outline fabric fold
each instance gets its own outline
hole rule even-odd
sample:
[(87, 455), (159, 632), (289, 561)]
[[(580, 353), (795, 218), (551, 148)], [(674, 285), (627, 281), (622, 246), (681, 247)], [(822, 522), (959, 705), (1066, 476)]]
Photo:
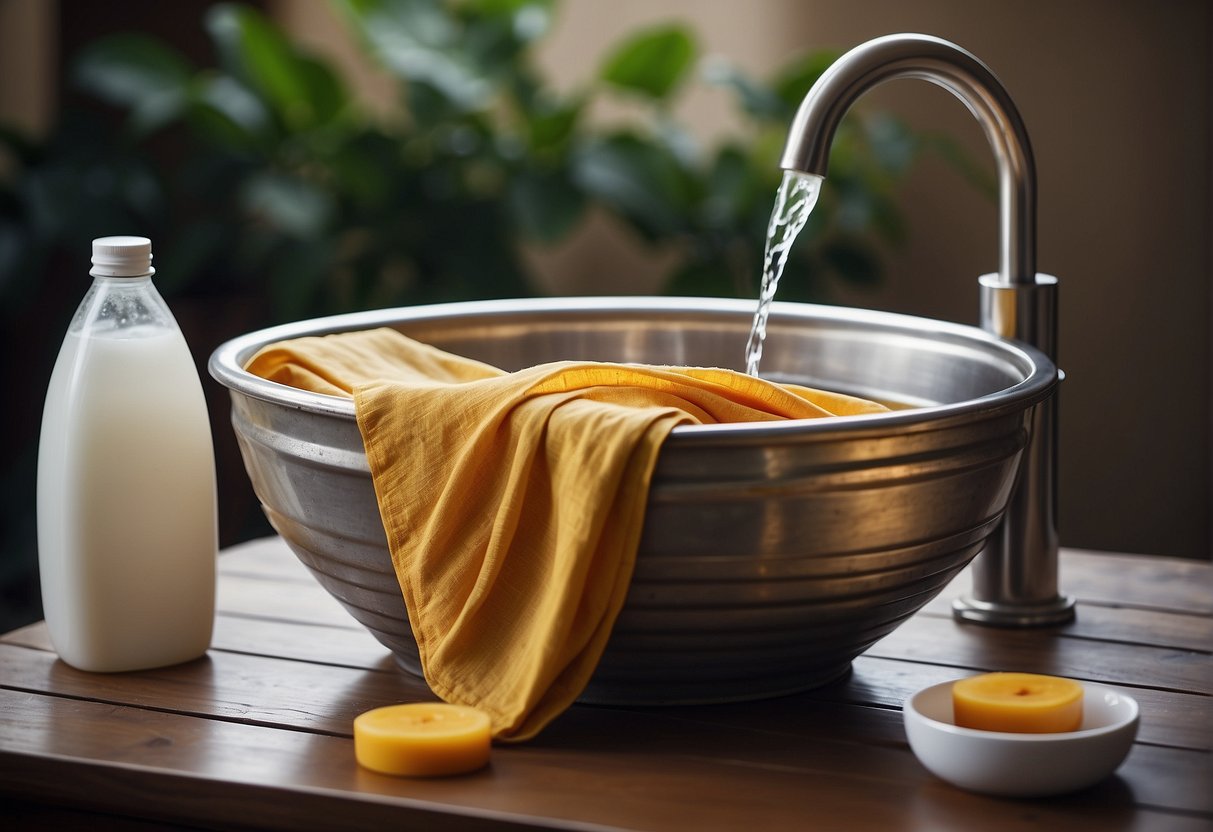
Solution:
[(284, 341), (261, 350), (246, 366), (251, 373), (294, 387), (353, 398), (394, 566), (428, 685), (441, 699), (484, 709), (490, 716), (495, 737), (506, 742), (530, 739), (577, 698), (597, 666), (630, 585), (653, 471), (663, 442), (676, 425), (801, 419), (885, 410), (872, 402), (791, 385), (779, 385), (727, 370), (570, 362), (544, 364), (511, 373), (421, 344), (388, 328)]

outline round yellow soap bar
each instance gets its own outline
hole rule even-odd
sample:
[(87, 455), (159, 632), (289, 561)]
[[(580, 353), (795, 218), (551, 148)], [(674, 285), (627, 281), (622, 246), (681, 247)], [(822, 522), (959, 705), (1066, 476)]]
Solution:
[(1078, 682), (1064, 678), (1035, 674), (1007, 672), (986, 674), (957, 681), (952, 688), (954, 721), (957, 726), (979, 730), (1020, 733), (1055, 733), (1078, 730), (1082, 721), (1083, 688)]
[(354, 719), (354, 739), (356, 760), (364, 767), (385, 774), (422, 777), (460, 774), (483, 767), (489, 760), (491, 742), (490, 719), (484, 712), (468, 706), (425, 702), (383, 707), (363, 713)]

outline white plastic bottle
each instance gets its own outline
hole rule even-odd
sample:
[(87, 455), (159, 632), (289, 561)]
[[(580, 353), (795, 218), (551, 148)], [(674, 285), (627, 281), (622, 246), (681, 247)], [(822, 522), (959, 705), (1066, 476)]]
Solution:
[(209, 647), (213, 627), (217, 538), (215, 472), (212, 440), (201, 383), (185, 341), (169, 309), (152, 283), (150, 240), (140, 237), (107, 237), (93, 241), (93, 282), (72, 320), (52, 374), (45, 403), (38, 460), (37, 511), (39, 557), (44, 613), (54, 647), (65, 662), (84, 671), (115, 672), (177, 664), (203, 655)]

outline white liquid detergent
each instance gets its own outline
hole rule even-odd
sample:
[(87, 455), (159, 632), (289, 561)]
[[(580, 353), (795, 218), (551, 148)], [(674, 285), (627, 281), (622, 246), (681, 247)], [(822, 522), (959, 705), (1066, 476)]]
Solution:
[(82, 670), (110, 672), (162, 666), (197, 658), (209, 647), (214, 617), (216, 534), (216, 501), (213, 449), (202, 387), (185, 341), (146, 273), (142, 277), (98, 276), (71, 326), (52, 374), (44, 410), (38, 467), (38, 540), (44, 610), (52, 641), (62, 660)]

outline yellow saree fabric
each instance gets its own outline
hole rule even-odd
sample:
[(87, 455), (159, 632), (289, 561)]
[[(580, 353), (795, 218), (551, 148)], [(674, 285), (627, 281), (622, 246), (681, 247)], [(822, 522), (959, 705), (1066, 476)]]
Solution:
[(676, 425), (799, 419), (882, 411), (878, 404), (806, 388), (776, 384), (727, 370), (568, 362), (548, 363), (512, 373), (435, 349), (385, 329), (299, 339), (271, 345), (253, 357), (246, 369), (269, 380), (321, 393), (353, 397), (393, 562), (429, 686), (443, 700), (482, 708), (490, 716), (495, 737), (505, 741), (531, 738), (576, 699), (593, 673), (627, 593), (644, 518), (649, 483), (662, 442)]

